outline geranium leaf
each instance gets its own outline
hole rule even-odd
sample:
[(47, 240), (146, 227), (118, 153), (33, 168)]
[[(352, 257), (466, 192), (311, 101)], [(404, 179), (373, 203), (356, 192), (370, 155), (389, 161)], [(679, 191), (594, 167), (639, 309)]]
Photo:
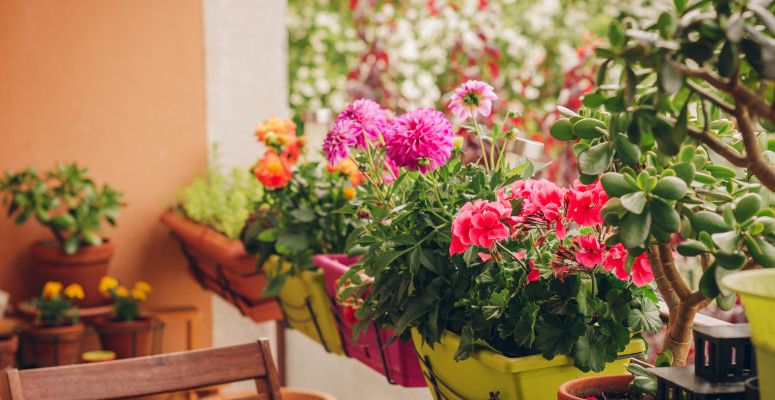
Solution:
[(566, 354), (570, 353), (574, 343), (586, 331), (586, 325), (581, 319), (568, 317), (563, 320), (557, 314), (546, 314), (540, 317), (535, 327), (536, 337), (534, 343), (534, 347), (541, 351), (544, 357), (548, 360), (552, 360), (556, 354)]
[(535, 339), (535, 332), (534, 330), (537, 316), (540, 306), (534, 303), (529, 303), (520, 311), (520, 316), (514, 331), (514, 340), (517, 345), (529, 348), (533, 343)]
[(639, 331), (641, 330), (653, 333), (658, 331), (662, 326), (659, 311), (655, 304), (650, 300), (640, 300), (641, 309), (635, 308), (630, 309), (627, 319), (627, 323), (633, 331)]

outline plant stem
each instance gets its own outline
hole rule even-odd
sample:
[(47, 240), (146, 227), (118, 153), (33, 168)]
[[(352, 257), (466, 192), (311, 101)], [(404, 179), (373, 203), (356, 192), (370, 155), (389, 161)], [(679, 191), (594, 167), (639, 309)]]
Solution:
[(491, 171), (488, 163), (487, 154), (484, 145), (479, 126), (473, 113), (473, 110), (469, 108), (469, 112), (473, 122), (482, 153), (482, 157), (484, 161), (485, 167), (488, 173)]

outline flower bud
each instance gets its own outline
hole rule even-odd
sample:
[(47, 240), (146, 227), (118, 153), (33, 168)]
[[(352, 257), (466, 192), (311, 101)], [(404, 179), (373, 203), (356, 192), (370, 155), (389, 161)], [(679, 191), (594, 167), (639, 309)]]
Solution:
[(357, 218), (361, 219), (365, 219), (370, 217), (371, 215), (369, 210), (368, 209), (364, 207), (361, 207), (356, 210), (356, 214)]
[(506, 134), (507, 141), (508, 140), (512, 140), (516, 139), (519, 133), (519, 129), (514, 127), (512, 127)]
[(421, 158), (417, 160), (418, 165), (421, 166), (430, 166), (430, 160), (427, 158)]
[(507, 118), (516, 118), (521, 117), (521, 113), (519, 111), (512, 109), (508, 111)]
[(461, 150), (464, 143), (465, 138), (462, 136), (455, 136), (453, 140), (453, 150)]

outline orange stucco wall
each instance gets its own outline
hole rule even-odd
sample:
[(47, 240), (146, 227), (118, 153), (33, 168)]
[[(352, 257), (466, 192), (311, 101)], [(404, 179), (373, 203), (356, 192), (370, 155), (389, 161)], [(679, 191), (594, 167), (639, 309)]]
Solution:
[[(118, 246), (110, 268), (111, 274), (130, 284), (139, 279), (147, 280), (154, 288), (149, 307), (195, 305), (203, 312), (201, 339), (204, 346), (211, 342), (209, 296), (188, 277), (180, 250), (157, 219), (165, 206), (161, 199), (169, 199), (177, 189), (206, 168), (206, 157), (202, 15), (201, 2), (187, 0), (2, 0), (0, 6), (0, 171), (21, 169), (32, 163), (42, 169), (52, 167), (57, 161), (76, 161), (89, 168), (98, 184), (106, 182), (125, 193), (126, 206), (116, 228), (107, 228), (106, 233)], [(0, 289), (11, 292), (14, 303), (38, 292), (30, 275), (27, 247), (33, 240), (51, 236), (34, 221), (18, 227), (2, 211), (0, 215)], [(169, 349), (167, 343), (181, 332), (165, 332), (165, 351)]]

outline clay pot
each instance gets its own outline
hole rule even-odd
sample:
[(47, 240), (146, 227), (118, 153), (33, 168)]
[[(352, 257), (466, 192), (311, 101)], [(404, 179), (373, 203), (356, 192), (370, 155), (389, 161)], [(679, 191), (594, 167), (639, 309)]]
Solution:
[(37, 241), (30, 248), (31, 254), (36, 263), (37, 276), (41, 287), (48, 281), (61, 282), (65, 287), (73, 283), (77, 283), (83, 288), (84, 298), (76, 301), (75, 304), (81, 307), (91, 307), (98, 306), (104, 303), (105, 299), (99, 291), (99, 285), (101, 278), (107, 275), (108, 264), (114, 252), (114, 245), (111, 241), (107, 240), (98, 246), (81, 246), (76, 254), (70, 255), (64, 253), (58, 243), (54, 241)]
[(31, 365), (38, 367), (44, 367), (75, 364), (80, 360), (81, 345), (84, 329), (83, 322), (78, 324), (55, 327), (37, 326), (27, 326), (21, 329), (21, 337), (23, 349), (23, 358), (24, 366)]
[[(336, 397), (329, 394), (313, 390), (282, 387), (280, 389), (283, 400), (337, 400)], [(258, 399), (255, 391), (250, 392), (245, 392), (222, 394), (218, 394), (202, 398), (202, 400), (251, 400)]]
[(18, 348), (18, 338), (15, 334), (11, 333), (9, 334), (0, 334), (0, 371), (12, 366), (14, 363), (16, 355)]
[(569, 381), (561, 385), (558, 390), (558, 400), (583, 400), (589, 397), (603, 398), (602, 393), (630, 393), (629, 386), (633, 379), (633, 376), (628, 374), (618, 375), (596, 376), (582, 378)]
[(152, 346), (153, 319), (147, 318), (138, 318), (137, 320), (131, 321), (123, 321), (111, 319), (99, 319), (95, 321), (95, 326), (99, 334), (103, 350), (115, 351), (116, 359), (127, 358), (152, 355)]

